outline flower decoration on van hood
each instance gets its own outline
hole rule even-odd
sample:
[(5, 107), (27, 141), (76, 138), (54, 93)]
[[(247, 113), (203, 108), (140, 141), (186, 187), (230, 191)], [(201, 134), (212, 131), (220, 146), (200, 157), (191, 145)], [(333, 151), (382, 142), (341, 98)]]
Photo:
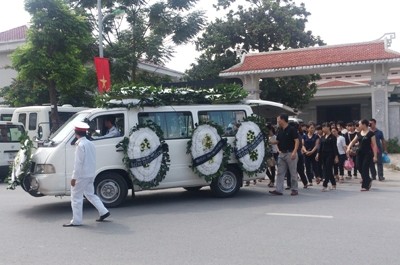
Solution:
[(227, 142), (227, 138), (222, 138), (223, 131), (222, 128), (215, 124), (207, 123), (196, 127), (193, 132), (192, 139), (188, 142), (187, 153), (190, 153), (192, 157), (192, 164), (191, 168), (200, 176), (205, 178), (205, 180), (209, 182), (223, 173), (227, 166), (231, 151), (231, 148)]
[[(32, 162), (32, 157), (33, 153), (34, 145), (32, 141), (26, 133), (20, 137), (20, 142), (21, 144), (20, 149), (17, 154), (12, 165), (10, 165), (10, 175), (8, 178), (8, 185), (7, 189), (13, 190), (19, 185), (23, 184), (26, 177), (29, 176)], [(27, 187), (22, 187), (28, 192)]]
[(211, 88), (201, 88), (196, 90), (188, 88), (168, 88), (148, 86), (135, 86), (113, 89), (109, 92), (99, 95), (96, 100), (97, 107), (104, 107), (108, 108), (119, 107), (133, 108), (138, 107), (152, 106), (173, 105), (209, 104), (217, 104), (238, 103), (242, 100), (247, 97), (248, 93), (240, 85), (234, 84), (221, 84)]
[(238, 159), (240, 166), (244, 172), (251, 176), (255, 175), (262, 172), (266, 170), (267, 164), (267, 160), (269, 152), (268, 141), (265, 135), (267, 135), (267, 130), (264, 124), (260, 117), (252, 116), (248, 117), (241, 123), (235, 136), (235, 147), (234, 149), (236, 158)]
[(153, 122), (148, 121), (144, 124), (138, 125), (131, 129), (129, 138), (125, 137), (116, 147), (123, 147), (124, 153), (123, 161), (131, 178), (133, 183), (144, 189), (146, 189), (157, 186), (164, 179), (169, 168), (169, 161), (168, 147), (163, 138), (163, 133), (160, 127)]

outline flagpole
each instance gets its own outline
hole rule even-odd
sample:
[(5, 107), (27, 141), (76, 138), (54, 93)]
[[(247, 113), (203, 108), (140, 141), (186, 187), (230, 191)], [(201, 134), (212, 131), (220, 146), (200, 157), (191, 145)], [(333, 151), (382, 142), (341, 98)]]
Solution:
[(97, 0), (98, 16), (98, 22), (99, 34), (98, 38), (99, 44), (99, 57), (102, 58), (103, 58), (104, 54), (103, 53), (103, 21), (101, 9), (101, 0)]

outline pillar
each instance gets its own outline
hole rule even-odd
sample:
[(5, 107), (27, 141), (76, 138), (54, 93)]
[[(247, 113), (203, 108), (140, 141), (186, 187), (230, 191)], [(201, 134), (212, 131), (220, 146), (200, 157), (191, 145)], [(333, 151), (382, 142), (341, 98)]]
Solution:
[(388, 114), (389, 122), (389, 134), (384, 136), (388, 139), (391, 139), (396, 138), (400, 140), (400, 103), (398, 102), (390, 102), (389, 105), (389, 116)]
[(241, 79), (243, 83), (243, 88), (249, 93), (247, 97), (247, 99), (260, 99), (260, 95), (259, 82), (260, 78), (258, 76), (254, 75), (246, 75), (243, 77), (241, 77)]
[[(372, 72), (370, 84), (371, 84), (371, 92), (372, 114), (372, 118), (376, 119), (377, 123), (377, 128), (383, 131), (385, 136), (389, 135), (388, 106), (389, 102), (388, 97), (388, 86), (389, 82), (388, 77), (388, 73), (389, 69), (387, 65), (383, 64), (373, 64), (371, 73)], [(362, 117), (368, 119), (371, 117)]]

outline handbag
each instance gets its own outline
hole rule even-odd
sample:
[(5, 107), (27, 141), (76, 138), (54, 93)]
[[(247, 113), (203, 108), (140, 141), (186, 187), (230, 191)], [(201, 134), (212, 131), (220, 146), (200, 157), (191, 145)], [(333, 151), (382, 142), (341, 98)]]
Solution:
[(354, 167), (354, 163), (352, 158), (349, 157), (344, 163), (344, 167), (347, 171), (351, 171)]
[(391, 162), (390, 158), (387, 153), (382, 153), (382, 163), (390, 163)]

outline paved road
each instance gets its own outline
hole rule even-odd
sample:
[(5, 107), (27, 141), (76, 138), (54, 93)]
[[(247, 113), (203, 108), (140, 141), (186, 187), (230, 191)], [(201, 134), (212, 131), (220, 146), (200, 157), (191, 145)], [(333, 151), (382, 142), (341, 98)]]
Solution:
[(400, 173), (385, 169), (387, 181), (382, 183), (374, 182), (372, 191), (362, 193), (357, 179), (338, 186), (338, 190), (322, 193), (320, 185), (301, 191), (298, 197), (284, 196), (276, 197), (268, 195), (267, 181), (243, 188), (236, 197), (228, 199), (215, 199), (207, 188), (193, 194), (180, 189), (164, 191), (138, 193), (135, 200), (129, 199), (122, 207), (111, 210), (110, 222), (96, 223), (97, 213), (89, 204), (84, 205), (84, 226), (77, 228), (62, 228), (62, 224), (69, 221), (71, 214), (69, 197), (61, 198), (48, 197), (34, 198), (20, 190), (9, 191), (4, 184), (0, 184), (1, 230), (0, 265), (23, 264), (198, 264), (236, 265), (240, 264), (400, 264)]

